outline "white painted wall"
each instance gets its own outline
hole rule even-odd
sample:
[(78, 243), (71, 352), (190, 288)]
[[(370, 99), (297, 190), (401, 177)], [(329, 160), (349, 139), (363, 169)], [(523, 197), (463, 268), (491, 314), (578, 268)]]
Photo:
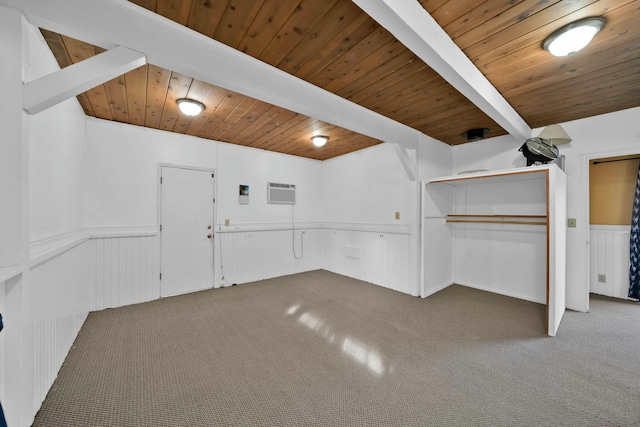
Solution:
[[(3, 210), (11, 211), (16, 202), (22, 218), (0, 217), (0, 222), (11, 231), (4, 241), (21, 268), (16, 274), (0, 283), (1, 307), (5, 323), (0, 361), (3, 379), (0, 394), (9, 426), (29, 426), (58, 371), (89, 310), (92, 290), (90, 271), (91, 247), (83, 230), (84, 214), (83, 189), (85, 120), (84, 114), (75, 100), (70, 100), (38, 115), (14, 117), (5, 110), (2, 115), (11, 120), (3, 123), (3, 135), (13, 143), (2, 144), (0, 158), (11, 160), (12, 166), (6, 170), (15, 172), (14, 167), (18, 167), (18, 182), (6, 179), (13, 187), (9, 193), (2, 190)], [(2, 68), (0, 87), (5, 94), (10, 94), (16, 82), (21, 89), (23, 79), (29, 81), (58, 69), (50, 51), (38, 30), (28, 25), (20, 15), (16, 15), (0, 6), (2, 19), (11, 18), (14, 25), (0, 25), (9, 34), (3, 34), (3, 46), (14, 46), (13, 54), (2, 55), (8, 63), (17, 64), (21, 77), (15, 82), (15, 75)], [(20, 108), (20, 96), (9, 96), (10, 102)], [(12, 150), (17, 148), (20, 154), (16, 156)]]
[[(588, 268), (590, 252), (588, 245), (589, 234), (588, 207), (588, 159), (619, 154), (640, 153), (640, 107), (561, 124), (572, 139), (571, 143), (559, 146), (560, 154), (565, 156), (565, 170), (568, 176), (568, 217), (577, 219), (577, 227), (567, 229), (567, 307), (576, 310), (587, 311), (589, 285)], [(504, 136), (453, 147), (453, 172), (475, 169), (503, 169), (527, 165), (526, 161), (518, 149), (524, 141), (515, 141), (512, 137)], [(533, 135), (537, 135), (542, 129), (536, 129)]]
[[(29, 140), (29, 210), (30, 240), (34, 241), (82, 228), (84, 224), (84, 173), (85, 115), (76, 99), (73, 98), (31, 117)], [(31, 48), (29, 53), (28, 70), (28, 77), (30, 81), (58, 70), (59, 66), (39, 31), (30, 26), (29, 36)]]

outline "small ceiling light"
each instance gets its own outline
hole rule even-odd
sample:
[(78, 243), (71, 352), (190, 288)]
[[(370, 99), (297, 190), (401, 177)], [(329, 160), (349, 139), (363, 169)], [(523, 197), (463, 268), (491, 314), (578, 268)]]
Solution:
[(311, 139), (314, 145), (318, 147), (321, 147), (325, 145), (329, 139), (329, 137), (327, 136), (321, 135), (317, 135), (312, 137), (311, 138)]
[(205, 109), (205, 105), (195, 100), (186, 98), (181, 98), (176, 101), (180, 109), (185, 115), (192, 116), (197, 116)]
[(572, 141), (572, 140), (563, 128), (557, 124), (546, 127), (537, 137), (549, 140), (555, 145), (559, 145), (568, 143)]
[(542, 46), (546, 50), (555, 56), (569, 56), (584, 48), (601, 29), (605, 23), (605, 19), (600, 17), (591, 17), (576, 21), (562, 27), (554, 32), (545, 39)]
[(489, 133), (491, 129), (485, 128), (473, 128), (475, 129), (470, 129), (462, 133), (461, 136), (467, 139), (468, 142), (471, 142), (483, 139), (485, 135)]

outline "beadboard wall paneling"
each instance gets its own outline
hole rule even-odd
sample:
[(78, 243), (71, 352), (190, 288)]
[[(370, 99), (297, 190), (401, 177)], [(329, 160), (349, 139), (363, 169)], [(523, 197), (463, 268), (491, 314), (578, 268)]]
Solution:
[(153, 300), (160, 297), (159, 262), (159, 237), (154, 235), (131, 235), (127, 236), (122, 233), (117, 237), (97, 237), (93, 239), (95, 246), (95, 256), (94, 265), (95, 271), (94, 310), (124, 306)]
[[(630, 233), (629, 226), (591, 226), (590, 231), (590, 292), (613, 297), (627, 299), (629, 286), (629, 263)], [(598, 280), (601, 275), (605, 275), (604, 281)]]
[(34, 415), (39, 408), (54, 380), (90, 309), (92, 289), (91, 266), (93, 259), (93, 244), (89, 241), (85, 241), (51, 257), (41, 258), (41, 262), (33, 265), (27, 275), (23, 289), (22, 313), (23, 317), (23, 372), (22, 385), (24, 392), (24, 414)]
[(226, 286), (293, 274), (322, 268), (323, 229), (295, 227), (295, 233), (291, 228), (285, 229), (275, 229), (265, 226), (261, 229), (259, 225), (254, 224), (240, 227), (232, 231), (223, 230), (216, 235), (216, 280), (220, 280), (222, 285)]
[(409, 260), (411, 237), (409, 233), (403, 229), (388, 227), (370, 227), (366, 229), (349, 229), (345, 226), (325, 229), (324, 269), (411, 295), (418, 295), (418, 290), (414, 284), (410, 282), (409, 270), (410, 266)]

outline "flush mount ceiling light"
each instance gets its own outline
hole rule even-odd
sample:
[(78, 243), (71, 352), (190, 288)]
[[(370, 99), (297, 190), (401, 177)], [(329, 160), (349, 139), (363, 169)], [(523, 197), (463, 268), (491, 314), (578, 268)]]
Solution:
[(549, 140), (555, 145), (559, 145), (568, 143), (572, 141), (570, 137), (562, 127), (558, 124), (554, 124), (546, 127), (537, 137)]
[(554, 32), (545, 39), (542, 45), (544, 49), (548, 51), (555, 56), (569, 56), (584, 48), (601, 29), (605, 23), (605, 19), (600, 17), (591, 17), (576, 21), (562, 27)]
[(317, 135), (312, 137), (311, 138), (311, 139), (314, 145), (318, 147), (321, 147), (325, 145), (329, 139), (329, 137), (327, 136), (321, 135)]
[(185, 98), (181, 98), (176, 101), (180, 109), (185, 115), (192, 116), (197, 116), (205, 109), (205, 105), (198, 101), (191, 99)]
[(483, 139), (485, 135), (489, 133), (491, 129), (485, 128), (473, 128), (475, 129), (470, 129), (462, 133), (461, 136), (467, 139), (468, 142), (471, 142)]

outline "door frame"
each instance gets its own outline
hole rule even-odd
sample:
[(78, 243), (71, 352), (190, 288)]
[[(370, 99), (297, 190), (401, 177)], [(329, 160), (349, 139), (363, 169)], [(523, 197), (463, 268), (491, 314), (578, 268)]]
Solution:
[[(216, 283), (219, 283), (216, 279), (216, 257), (217, 253), (215, 249), (216, 244), (215, 240), (220, 238), (215, 231), (215, 227), (217, 218), (217, 211), (218, 193), (217, 189), (218, 181), (218, 176), (217, 169), (213, 168), (159, 162), (157, 165), (157, 174), (156, 178), (157, 192), (157, 207), (156, 228), (158, 231), (158, 242), (157, 244), (159, 261), (158, 268), (160, 275), (162, 271), (162, 233), (160, 229), (162, 214), (162, 189), (161, 180), (163, 167), (208, 172), (214, 174), (214, 185), (213, 192), (214, 196), (213, 217), (212, 222), (214, 239), (212, 257), (212, 288), (217, 288)], [(158, 276), (159, 282), (158, 290), (161, 295), (161, 287), (160, 276)]]
[(582, 190), (584, 195), (583, 199), (584, 201), (583, 207), (585, 222), (583, 229), (586, 234), (586, 244), (583, 256), (584, 264), (586, 268), (585, 292), (586, 312), (590, 311), (590, 287), (591, 261), (590, 256), (591, 252), (590, 229), (590, 174), (589, 165), (592, 160), (611, 157), (635, 155), (640, 155), (640, 149), (636, 148), (628, 148), (628, 149), (587, 154), (583, 156), (583, 175), (584, 177)]

